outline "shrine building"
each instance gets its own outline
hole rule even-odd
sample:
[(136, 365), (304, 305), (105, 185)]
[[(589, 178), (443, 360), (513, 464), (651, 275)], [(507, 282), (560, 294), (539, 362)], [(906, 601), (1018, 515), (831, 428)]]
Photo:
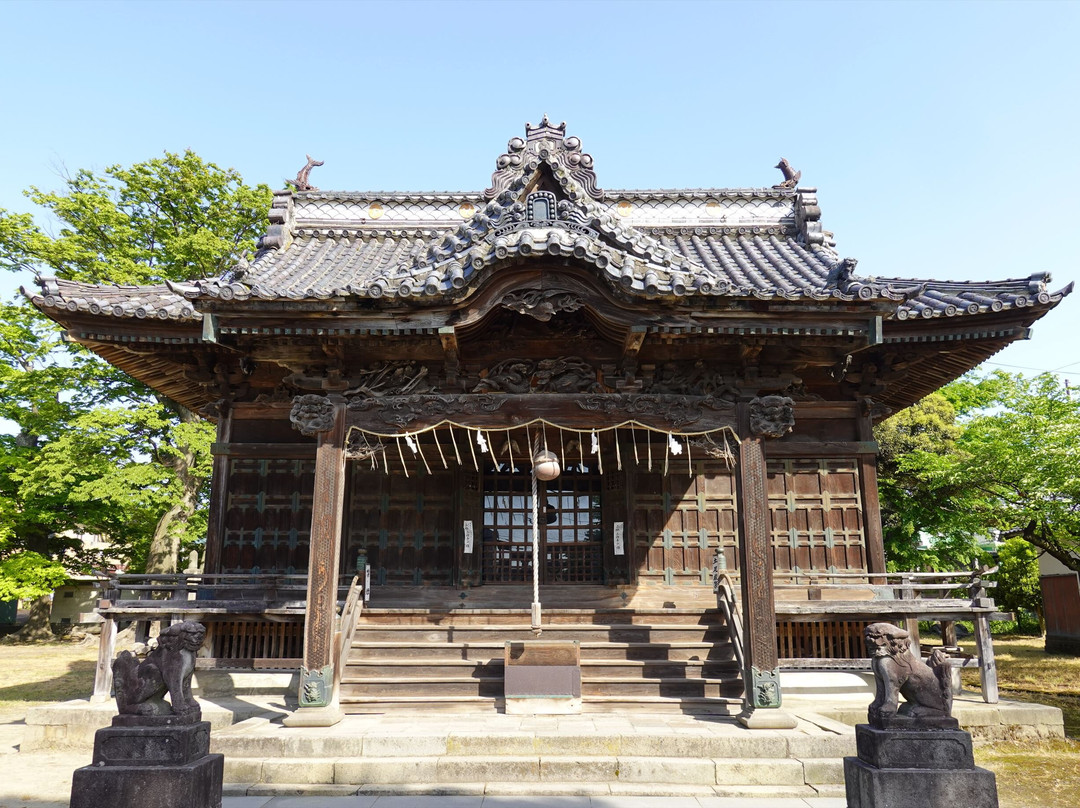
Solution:
[[(210, 626), (212, 663), (303, 668), (299, 707), (381, 710), (400, 702), (465, 698), (478, 709), (500, 708), (504, 640), (567, 637), (580, 642), (583, 704), (675, 703), (688, 710), (744, 701), (750, 710), (779, 707), (781, 663), (837, 627), (821, 657), (857, 657), (865, 613), (830, 610), (829, 585), (886, 583), (872, 427), (1019, 340), (1071, 290), (1053, 291), (1045, 274), (990, 283), (860, 275), (855, 260), (839, 253), (816, 196), (784, 162), (778, 185), (738, 189), (619, 190), (604, 188), (580, 140), (546, 119), (510, 140), (485, 191), (468, 192), (325, 192), (310, 185), (309, 168), (274, 198), (256, 256), (218, 278), (135, 288), (40, 278), (31, 301), (78, 342), (148, 386), (218, 424), (203, 583), (195, 602), (213, 601), (230, 582), (306, 575), (300, 602), (200, 615)], [(355, 665), (335, 645), (335, 616), (358, 564), (371, 578), (358, 614)], [(395, 641), (402, 666), (396, 695), (364, 661), (387, 668)], [(434, 674), (434, 645), (454, 643), (453, 670)], [(731, 613), (719, 611), (713, 581), (728, 581)], [(617, 662), (644, 670), (604, 675)], [(252, 638), (246, 651), (230, 651), (241, 636)], [(698, 631), (684, 644), (679, 626)]]

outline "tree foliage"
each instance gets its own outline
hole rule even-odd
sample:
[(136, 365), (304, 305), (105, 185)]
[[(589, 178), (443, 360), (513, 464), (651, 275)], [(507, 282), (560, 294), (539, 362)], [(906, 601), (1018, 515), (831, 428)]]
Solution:
[[(934, 469), (958, 456), (958, 442), (963, 430), (957, 422), (957, 410), (943, 393), (934, 393), (880, 424), (874, 431), (879, 445), (879, 487), (882, 510), (882, 526), (887, 560), (891, 569), (952, 569), (966, 567), (981, 554), (974, 537), (956, 523), (956, 491), (948, 485), (930, 483), (929, 478)], [(924, 546), (924, 539), (930, 539), (929, 547)]]
[[(157, 572), (174, 570), (181, 545), (201, 539), (205, 528), (205, 488), (209, 475), (212, 426), (177, 403), (150, 390), (78, 346), (63, 342), (59, 330), (27, 304), (4, 303), (0, 328), (0, 417), (15, 425), (15, 434), (0, 434), (0, 593), (31, 585), (46, 586), (60, 563), (72, 570), (98, 565), (101, 559), (78, 554), (79, 543), (66, 537), (71, 530), (105, 534), (112, 540), (118, 557)], [(220, 275), (250, 247), (262, 226), (271, 195), (267, 186), (248, 187), (234, 170), (224, 170), (189, 151), (123, 167), (113, 166), (98, 174), (83, 169), (65, 178), (60, 191), (46, 192), (34, 186), (25, 193), (53, 226), (51, 234), (30, 215), (0, 210), (0, 268), (97, 283), (144, 284)]]
[(1074, 400), (1066, 386), (1050, 373), (1033, 378), (998, 372), (983, 378), (965, 377), (879, 426), (877, 435), (882, 447), (881, 484), (891, 559), (910, 561), (911, 538), (920, 532), (940, 538), (943, 546), (955, 548), (976, 538), (1020, 537), (1078, 571), (1080, 565), (1080, 400)]
[(1021, 538), (1013, 538), (1005, 541), (998, 549), (998, 571), (994, 577), (998, 585), (993, 593), (997, 605), (1001, 609), (1020, 612), (1034, 612), (1041, 617), (1043, 609), (1039, 577), (1038, 558), (1039, 551), (1035, 546)]

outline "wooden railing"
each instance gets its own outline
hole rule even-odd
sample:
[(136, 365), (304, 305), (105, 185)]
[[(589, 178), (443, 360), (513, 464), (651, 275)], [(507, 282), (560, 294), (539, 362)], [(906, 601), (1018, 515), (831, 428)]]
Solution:
[[(917, 572), (875, 573), (802, 570), (774, 574), (774, 590), (778, 653), (782, 667), (792, 669), (835, 669), (868, 666), (861, 634), (867, 624), (880, 621), (900, 623), (909, 632), (913, 653), (920, 655), (919, 621), (941, 622), (943, 647), (952, 655), (954, 667), (979, 667), (984, 701), (996, 704), (999, 698), (995, 662), (989, 622), (998, 612), (986, 591), (997, 584), (984, 578), (997, 568), (956, 572)], [(955, 622), (972, 621), (975, 630), (976, 654), (962, 655), (956, 645)], [(737, 575), (716, 570), (713, 581), (724, 581), (724, 589), (738, 596)]]
[(333, 664), (334, 668), (334, 673), (331, 703), (337, 705), (339, 700), (340, 686), (344, 668), (347, 662), (357, 622), (363, 607), (362, 588), (359, 576), (354, 576), (350, 584), (348, 594), (342, 608), (337, 631), (335, 635)]
[[(299, 667), (302, 661), (307, 575), (259, 574), (180, 574), (167, 575), (116, 575), (101, 581), (104, 596), (98, 603), (98, 611), (103, 618), (92, 702), (109, 699), (112, 686), (112, 665), (118, 623), (128, 621), (135, 623), (135, 641), (147, 642), (151, 623), (174, 623), (192, 619), (207, 626), (208, 638), (197, 664), (198, 668), (217, 667), (248, 669), (290, 669)], [(339, 599), (351, 597), (360, 585), (343, 577), (339, 581)]]
[(719, 554), (714, 558), (713, 575), (713, 583), (718, 605), (724, 615), (738, 668), (744, 680), (744, 704), (749, 704), (748, 696), (745, 692), (746, 684), (744, 665), (744, 646), (742, 616), (739, 609), (737, 595), (738, 587), (728, 573), (719, 569), (717, 562)]

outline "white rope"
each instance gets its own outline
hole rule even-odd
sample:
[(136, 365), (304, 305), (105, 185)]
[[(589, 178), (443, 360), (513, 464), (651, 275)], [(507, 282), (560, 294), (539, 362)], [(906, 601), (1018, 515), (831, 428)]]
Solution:
[(440, 444), (437, 438), (437, 432), (434, 430), (432, 430), (432, 434), (433, 440), (437, 449), (444, 468), (445, 469), (449, 468), (447, 461)]
[(539, 450), (539, 442), (538, 437), (534, 443), (533, 458), (533, 465), (531, 469), (532, 518), (532, 549), (533, 571), (533, 599), (531, 613), (531, 628), (534, 634), (539, 636), (542, 632), (541, 625), (541, 608), (539, 594), (539, 522), (538, 489), (535, 465), (535, 457)]

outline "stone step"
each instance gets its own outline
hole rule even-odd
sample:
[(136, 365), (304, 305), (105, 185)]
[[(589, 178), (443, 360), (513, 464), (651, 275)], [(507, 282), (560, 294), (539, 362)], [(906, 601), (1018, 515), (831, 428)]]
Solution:
[[(492, 698), (503, 698), (503, 676), (464, 675), (460, 676), (428, 677), (424, 676), (387, 678), (354, 676), (351, 669), (344, 673), (341, 684), (342, 697), (357, 699), (370, 696), (407, 696), (425, 694), (444, 696), (462, 695)], [(741, 693), (742, 685), (740, 679), (733, 677), (728, 679), (680, 678), (643, 679), (636, 677), (582, 677), (581, 694), (583, 699), (599, 696), (684, 698), (691, 697), (736, 697)]]
[(610, 695), (591, 695), (582, 699), (582, 713), (590, 714), (595, 713), (654, 713), (665, 714), (678, 713), (689, 715), (737, 716), (742, 710), (742, 697), (685, 697)]
[[(809, 785), (803, 760), (788, 758), (732, 758), (637, 756), (502, 755), (495, 757), (468, 755), (373, 757), (363, 756), (331, 757), (240, 758), (227, 755), (225, 777), (228, 782), (279, 784), (306, 783), (310, 784), (389, 785), (508, 782), (525, 783), (585, 783), (719, 786), (727, 788), (766, 786), (800, 788)], [(815, 763), (813, 779), (821, 779), (821, 767)]]
[(341, 710), (348, 715), (383, 713), (402, 713), (423, 714), (432, 712), (443, 713), (448, 712), (470, 714), (500, 713), (503, 709), (503, 700), (500, 693), (499, 697), (484, 697), (473, 695), (424, 695), (371, 697), (373, 696), (356, 696), (343, 689), (339, 698)]
[[(410, 643), (354, 640), (349, 662), (372, 660), (396, 660), (417, 659), (431, 661), (448, 659), (453, 660), (483, 662), (503, 659), (505, 641), (451, 642), (426, 642)], [(587, 641), (580, 644), (582, 660), (614, 660), (729, 661), (734, 659), (734, 652), (730, 641), (716, 642), (672, 642), (661, 644), (638, 642), (611, 642)]]
[[(665, 644), (671, 642), (728, 642), (729, 634), (726, 626), (713, 624), (705, 625), (637, 624), (601, 626), (569, 624), (545, 626), (541, 638), (552, 640), (578, 640), (582, 642), (649, 643)], [(421, 643), (526, 640), (538, 639), (528, 623), (495, 626), (490, 624), (433, 626), (427, 625), (399, 625), (359, 624), (354, 635), (354, 642), (399, 642), (405, 644)]]

